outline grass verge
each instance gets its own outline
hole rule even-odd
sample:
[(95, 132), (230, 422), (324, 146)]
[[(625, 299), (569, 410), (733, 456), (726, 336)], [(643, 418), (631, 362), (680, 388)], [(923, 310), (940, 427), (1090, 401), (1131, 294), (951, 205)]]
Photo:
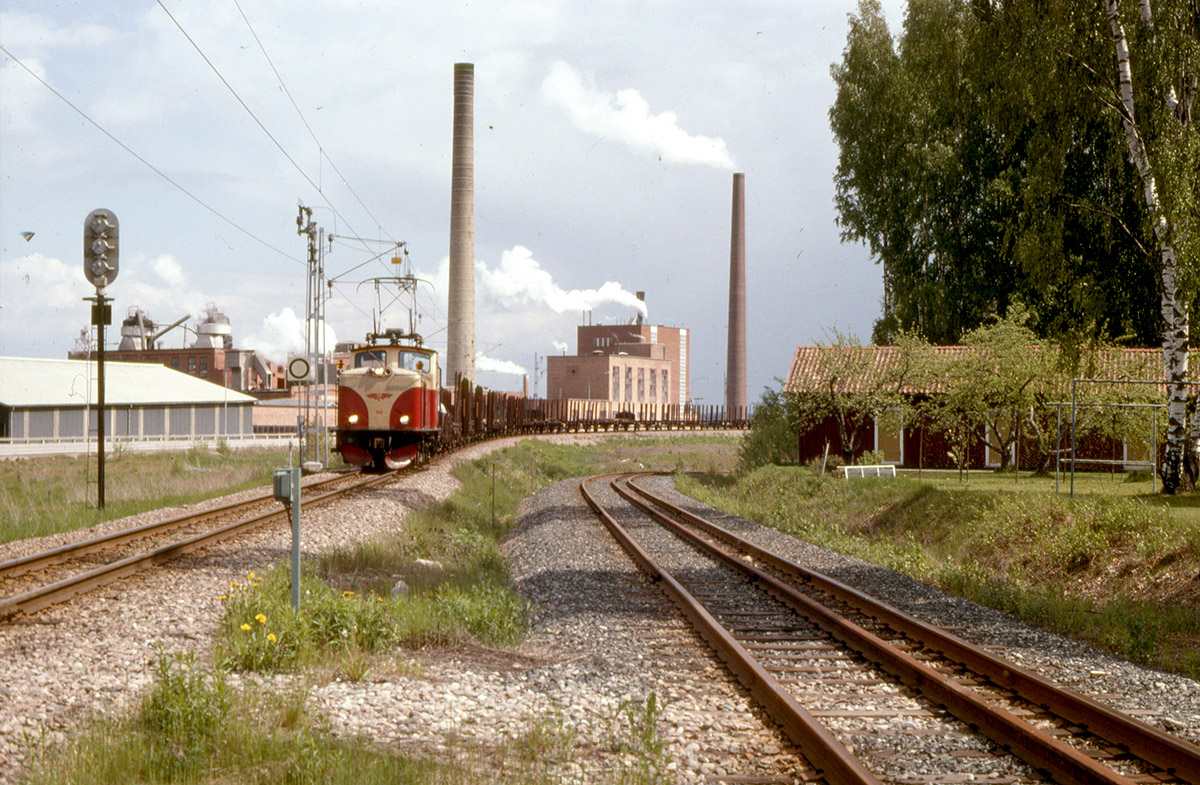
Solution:
[(605, 439), (586, 449), (531, 440), (457, 467), (453, 473), (463, 487), (448, 499), (410, 513), (391, 535), (334, 551), (305, 566), (300, 613), (290, 608), (290, 569), (285, 562), (229, 588), (217, 659), (230, 668), (259, 671), (293, 670), (314, 665), (339, 665), (342, 676), (364, 678), (370, 656), (396, 645), (455, 644), (469, 639), (490, 646), (516, 645), (525, 635), (526, 602), (512, 590), (499, 543), (512, 527), (520, 500), (556, 481), (621, 468), (668, 470), (685, 464), (727, 468), (720, 462), (732, 460), (731, 439), (686, 437), (667, 440), (632, 438)]
[(1040, 485), (1025, 479), (1019, 493), (1010, 489), (1011, 478), (989, 481), (974, 477), (968, 487), (910, 479), (845, 481), (823, 478), (808, 468), (768, 466), (733, 478), (679, 479), (680, 490), (715, 506), (821, 545), (910, 575), (989, 606), (1008, 611), (1032, 623), (1079, 638), (1151, 666), (1200, 679), (1200, 526), (1153, 498), (1094, 495), (1070, 497), (1053, 493), (1053, 479)]
[(116, 453), (106, 458), (106, 509), (96, 510), (95, 468), (89, 481), (88, 458), (59, 456), (15, 459), (0, 462), (0, 543), (87, 528), (106, 521), (160, 508), (195, 503), (216, 496), (269, 484), (273, 469), (287, 463), (287, 451), (233, 450), (223, 446), (213, 450), (198, 445), (185, 452), (157, 454)]

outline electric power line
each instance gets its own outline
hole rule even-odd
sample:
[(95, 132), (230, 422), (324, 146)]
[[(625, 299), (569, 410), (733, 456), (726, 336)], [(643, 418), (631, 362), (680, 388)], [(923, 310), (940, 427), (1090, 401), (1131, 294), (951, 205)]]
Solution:
[(318, 148), (319, 155), (328, 161), (343, 183), (350, 192), (375, 223), (382, 232), (383, 226), (366, 204), (362, 200), (332, 159), (325, 151), (325, 147), (320, 142), (285, 83), (238, 1), (234, 0), (236, 6), (252, 36), (276, 77), (282, 89), (293, 106), (302, 123), (307, 130)]
[(162, 0), (157, 0), (158, 4), (218, 78), (271, 141), (304, 179), (311, 186), (319, 193), (333, 213), (349, 227), (351, 223), (340, 213), (320, 187), (303, 169), (286, 150), (265, 125), (250, 108), (178, 21), (165, 6)]
[(300, 261), (293, 256), (277, 248), (243, 227), (208, 204), (148, 161), (98, 123), (42, 78), (2, 45), (0, 45), (0, 52), (2, 52), (43, 86), (98, 130), (132, 156), (159, 176), (208, 211), (258, 243), (292, 261)]

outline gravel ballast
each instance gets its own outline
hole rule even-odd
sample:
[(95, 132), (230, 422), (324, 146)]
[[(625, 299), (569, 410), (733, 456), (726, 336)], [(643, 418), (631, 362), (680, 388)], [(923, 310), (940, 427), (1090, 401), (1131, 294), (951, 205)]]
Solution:
[[(576, 754), (561, 764), (568, 781), (593, 781), (599, 772), (628, 764), (615, 739), (630, 707), (644, 706), (652, 694), (661, 708), (658, 731), (665, 742), (669, 782), (711, 782), (723, 774), (791, 782), (803, 762), (691, 633), (656, 588), (648, 585), (583, 505), (575, 481), (563, 481), (524, 501), (517, 525), (504, 544), (512, 581), (533, 605), (532, 634), (517, 651), (497, 651), (475, 646), (406, 652), (380, 660), (365, 679), (311, 685), (308, 704), (337, 736), (361, 736), (390, 748), (473, 759), (474, 752), (518, 736), (546, 717), (573, 731)], [(0, 783), (16, 782), (28, 739), (59, 738), (88, 712), (119, 712), (133, 706), (150, 679), (158, 649), (210, 653), (223, 607), (219, 595), (247, 574), (284, 561), (290, 550), (290, 530), (284, 525), (209, 550), (0, 630)], [(1117, 706), (1200, 744), (1200, 683), (1137, 667), (930, 588), (898, 574), (818, 548), (739, 519), (725, 518), (723, 523), (801, 563), (870, 592), (885, 595), (897, 606), (974, 641), (998, 647), (1000, 655), (1087, 693), (1106, 692)], [(457, 486), (444, 461), (338, 506), (305, 512), (303, 547), (311, 555), (384, 533), (402, 524), (407, 509), (449, 496)], [(0, 545), (0, 560), (55, 544), (45, 540)], [(503, 444), (473, 447), (453, 459), (472, 459)], [(128, 519), (105, 525), (125, 527), (136, 522)]]

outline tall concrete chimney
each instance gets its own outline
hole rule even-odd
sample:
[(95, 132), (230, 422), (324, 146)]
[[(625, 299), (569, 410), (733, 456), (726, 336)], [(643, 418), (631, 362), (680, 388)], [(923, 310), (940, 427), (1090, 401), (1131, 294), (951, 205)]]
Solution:
[(728, 337), (725, 402), (727, 418), (744, 417), (747, 411), (745, 279), (744, 173), (734, 173), (733, 179), (728, 329)]
[(473, 163), (473, 98), (474, 66), (468, 62), (454, 65), (454, 96), (448, 306), (446, 373), (445, 383), (452, 385), (463, 379), (475, 382), (475, 332)]

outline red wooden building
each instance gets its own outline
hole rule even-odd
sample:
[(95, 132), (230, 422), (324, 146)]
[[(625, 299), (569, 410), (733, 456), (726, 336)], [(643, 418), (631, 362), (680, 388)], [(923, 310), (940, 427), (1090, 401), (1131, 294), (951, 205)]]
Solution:
[[(867, 416), (864, 435), (854, 454), (856, 462), (865, 451), (882, 452), (884, 462), (901, 468), (958, 469), (952, 438), (929, 419), (922, 419), (906, 407)], [(1094, 436), (1077, 440), (1075, 447), (1076, 468), (1083, 470), (1127, 470), (1152, 468), (1151, 458), (1161, 447), (1149, 428), (1144, 439), (1120, 440)], [(1148, 376), (1161, 375), (1163, 368), (1160, 349), (1099, 349), (1091, 366), (1095, 370), (1093, 378), (1145, 381), (1156, 381)], [(804, 395), (830, 383), (829, 377), (822, 377), (821, 353), (831, 347), (801, 346), (796, 349), (784, 387), (786, 393)], [(843, 451), (838, 427), (834, 418), (830, 417), (798, 434), (799, 459), (803, 464), (822, 457), (826, 453), (840, 457)], [(855, 366), (862, 369), (860, 378), (847, 378), (833, 382), (844, 392), (870, 383), (861, 377), (886, 372), (890, 364), (899, 362), (900, 350), (891, 346), (850, 347), (866, 355)], [(1041, 449), (1031, 434), (1018, 432), (1016, 441), (1011, 447), (1009, 466), (1015, 462), (1023, 470), (1035, 470), (1042, 460)], [(966, 469), (999, 468), (1002, 458), (992, 447), (974, 439), (967, 448)], [(1064, 461), (1069, 460), (1071, 445), (1071, 394), (1068, 380), (1058, 407), (1061, 414), (1058, 448)], [(905, 385), (901, 392), (915, 403), (941, 394), (937, 379), (920, 386)], [(952, 359), (977, 349), (963, 346), (929, 347), (944, 359)], [(1080, 403), (1089, 404), (1089, 382), (1081, 382)], [(1159, 430), (1165, 423), (1165, 406), (1157, 415)]]

